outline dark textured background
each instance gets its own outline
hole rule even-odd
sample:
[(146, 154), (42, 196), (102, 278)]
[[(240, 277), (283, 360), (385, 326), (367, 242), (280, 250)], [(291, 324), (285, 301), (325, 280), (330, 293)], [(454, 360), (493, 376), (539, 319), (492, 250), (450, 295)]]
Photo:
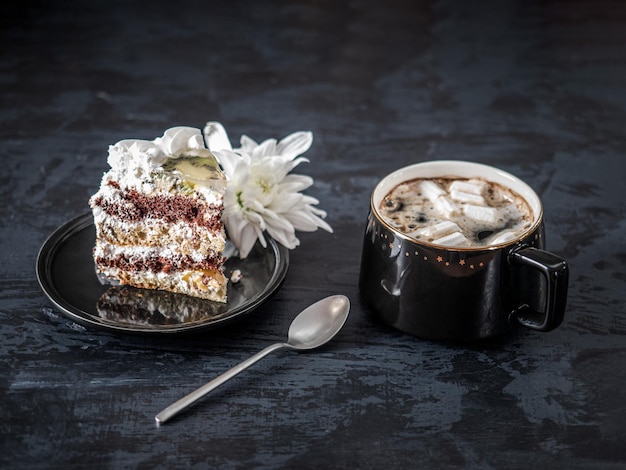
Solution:
[[(68, 0), (54, 7), (43, 1), (11, 2), (0, 9), (0, 467), (13, 468), (270, 468), (626, 468), (626, 408), (626, 214), (624, 192), (626, 137), (626, 4), (607, 1), (312, 1), (144, 2)], [(259, 141), (301, 130), (314, 131), (314, 144), (298, 171), (316, 178), (308, 193), (318, 198), (335, 232), (303, 234), (280, 292), (245, 321), (193, 338), (153, 338), (121, 336), (79, 328), (53, 308), (38, 286), (34, 267), (39, 248), (55, 227), (88, 210), (86, 202), (105, 172), (107, 146), (123, 138), (154, 138), (173, 125), (201, 126), (208, 120), (221, 120), (234, 140), (244, 133)], [(563, 326), (547, 335), (528, 331), (481, 344), (453, 345), (426, 342), (385, 328), (369, 317), (357, 291), (361, 244), (370, 190), (385, 173), (415, 161), (452, 158), (469, 159), (498, 166), (526, 180), (544, 199), (549, 249), (569, 260), (571, 272), (568, 308)], [(164, 406), (272, 342), (283, 339), (293, 316), (311, 302), (335, 292), (350, 296), (353, 308), (345, 329), (324, 349), (307, 354), (278, 353), (224, 386), (172, 423), (157, 429), (152, 418)]]

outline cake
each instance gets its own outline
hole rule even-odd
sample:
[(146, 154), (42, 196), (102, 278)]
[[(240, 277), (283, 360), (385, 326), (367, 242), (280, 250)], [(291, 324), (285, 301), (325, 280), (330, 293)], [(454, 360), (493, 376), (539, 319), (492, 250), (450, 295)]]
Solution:
[(227, 302), (227, 280), (223, 273), (225, 236), (222, 218), (226, 180), (215, 157), (206, 147), (200, 130), (189, 127), (175, 127), (165, 131), (164, 135), (152, 141), (142, 140), (123, 140), (109, 147), (108, 162), (111, 168), (103, 176), (99, 190), (89, 200), (96, 229), (96, 241), (93, 253), (98, 275), (109, 283), (133, 286), (138, 288), (162, 290), (220, 302)]

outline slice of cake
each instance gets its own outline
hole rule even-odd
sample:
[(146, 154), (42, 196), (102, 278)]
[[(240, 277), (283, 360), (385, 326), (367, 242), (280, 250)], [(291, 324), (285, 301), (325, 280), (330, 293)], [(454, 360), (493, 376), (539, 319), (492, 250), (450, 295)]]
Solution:
[(89, 204), (92, 209), (96, 228), (96, 240), (94, 258), (99, 274), (111, 281), (142, 288), (163, 290), (226, 303), (227, 281), (223, 273), (225, 235), (222, 220), (224, 194), (226, 190), (226, 180), (215, 157), (206, 149), (200, 130), (188, 127), (176, 127), (166, 130), (163, 136), (152, 141), (138, 140), (123, 140), (109, 147), (108, 162), (111, 168), (103, 177), (99, 191), (89, 199)]

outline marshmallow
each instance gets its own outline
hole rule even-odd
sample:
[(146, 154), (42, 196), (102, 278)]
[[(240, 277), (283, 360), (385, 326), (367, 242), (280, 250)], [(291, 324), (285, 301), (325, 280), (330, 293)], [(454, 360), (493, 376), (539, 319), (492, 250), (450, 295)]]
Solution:
[(436, 200), (441, 196), (446, 194), (446, 191), (438, 185), (432, 181), (428, 180), (425, 180), (420, 183), (420, 190), (424, 196), (432, 202)]
[(505, 243), (513, 240), (517, 238), (519, 231), (511, 230), (507, 230), (497, 234), (489, 240), (489, 244), (496, 244)]
[(472, 193), (464, 192), (457, 190), (450, 190), (450, 194), (451, 198), (458, 202), (466, 203), (471, 204), (482, 206), (486, 206), (486, 203), (484, 199), (481, 195)]
[(438, 238), (454, 233), (460, 233), (460, 228), (456, 223), (449, 221), (443, 221), (431, 226), (422, 228), (415, 232), (417, 234), (428, 237), (433, 239)]
[(480, 206), (476, 205), (469, 204), (464, 206), (463, 207), (463, 211), (466, 216), (476, 221), (479, 221), (491, 226), (495, 226), (498, 219), (498, 209), (493, 207)]
[(446, 196), (441, 196), (434, 201), (433, 205), (436, 211), (441, 215), (445, 217), (450, 217), (460, 214), (458, 207)]
[(482, 195), (487, 187), (487, 183), (484, 181), (474, 179), (466, 181), (460, 180), (456, 180), (451, 183), (449, 187), (449, 191), (458, 191), (464, 193), (478, 195)]
[(455, 232), (438, 239), (434, 240), (433, 243), (441, 245), (450, 246), (464, 246), (468, 244), (468, 240), (466, 238), (463, 234), (459, 232)]

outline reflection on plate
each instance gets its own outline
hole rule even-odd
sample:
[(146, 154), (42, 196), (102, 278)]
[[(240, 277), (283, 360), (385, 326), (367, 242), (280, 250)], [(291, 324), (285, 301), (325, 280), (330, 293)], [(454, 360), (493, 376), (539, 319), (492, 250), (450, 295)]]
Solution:
[(109, 287), (97, 301), (96, 307), (99, 317), (108, 322), (136, 326), (158, 326), (186, 324), (216, 319), (227, 313), (226, 309), (220, 308), (220, 304), (180, 294), (118, 285)]
[(95, 243), (95, 229), (90, 212), (68, 222), (56, 230), (42, 246), (37, 261), (37, 275), (41, 288), (55, 306), (71, 319), (85, 326), (101, 328), (117, 332), (158, 334), (189, 333), (218, 327), (241, 318), (250, 313), (265, 301), (280, 287), (288, 268), (288, 250), (270, 238), (265, 249), (258, 242), (246, 259), (229, 258), (225, 264), (225, 273), (228, 278), (233, 270), (240, 270), (243, 277), (239, 282), (228, 286), (228, 302), (224, 304), (173, 293), (122, 286), (103, 285), (96, 274), (91, 251)]

